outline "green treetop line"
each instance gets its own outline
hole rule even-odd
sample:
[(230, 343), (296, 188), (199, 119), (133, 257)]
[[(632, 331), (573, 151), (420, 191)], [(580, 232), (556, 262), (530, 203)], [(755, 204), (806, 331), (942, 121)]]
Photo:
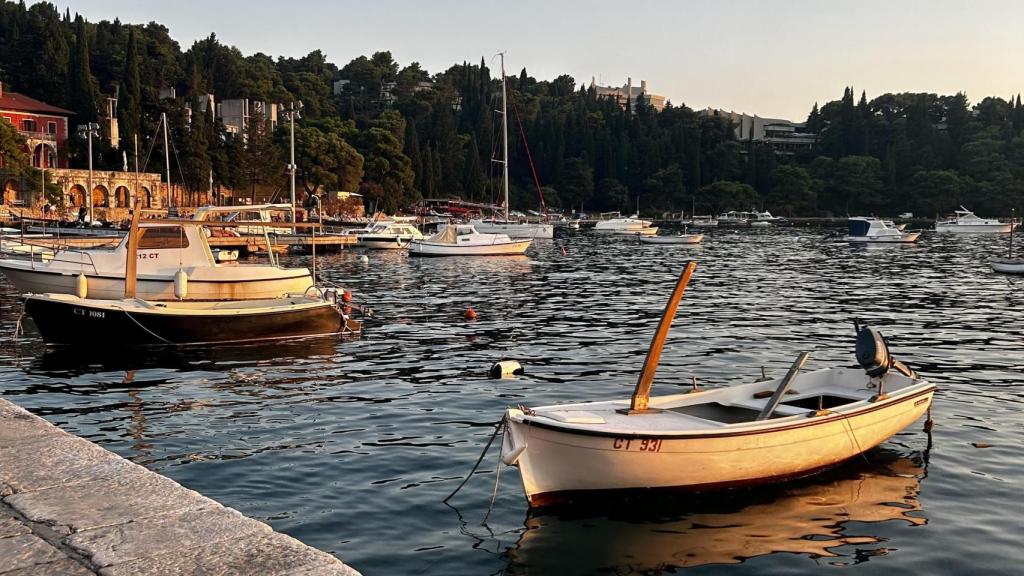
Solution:
[[(5, 87), (74, 111), (72, 125), (96, 120), (105, 108), (104, 94), (120, 93), (118, 113), (122, 145), (131, 157), (132, 133), (147, 140), (166, 111), (179, 154), (172, 171), (191, 196), (207, 189), (211, 170), (215, 187), (234, 188), (236, 197), (285, 189), (287, 133), (283, 122), (273, 134), (257, 121), (249, 124), (246, 144), (228, 134), (211, 110), (201, 112), (200, 97), (212, 93), (218, 101), (239, 98), (268, 102), (302, 101), (305, 107), (295, 129), (300, 183), (308, 192), (316, 189), (360, 191), (377, 208), (393, 213), (425, 197), (454, 197), (489, 202), (499, 198), (498, 171), (492, 160), (500, 151), (494, 111), (500, 84), (483, 58), (431, 75), (414, 62), (402, 68), (387, 51), (358, 57), (339, 68), (317, 50), (301, 58), (274, 58), (261, 53), (246, 56), (211, 35), (183, 51), (165, 26), (152, 22), (144, 26), (105, 21), (93, 23), (47, 4), (0, 3), (0, 77)], [(814, 150), (779, 156), (766, 144), (737, 141), (730, 121), (670, 103), (659, 113), (640, 98), (623, 108), (564, 75), (549, 81), (532, 78), (525, 69), (508, 77), (509, 97), (520, 117), (547, 204), (555, 209), (632, 210), (638, 198), (644, 212), (689, 210), (693, 201), (699, 214), (764, 208), (781, 215), (808, 216), (912, 212), (929, 216), (965, 204), (981, 214), (1006, 214), (1024, 198), (1024, 114), (1019, 97), (987, 97), (972, 106), (963, 93), (950, 96), (922, 93), (885, 94), (871, 100), (847, 87), (841, 99), (811, 109), (806, 129), (819, 137)], [(539, 202), (518, 128), (510, 131), (511, 205), (520, 209), (537, 209)], [(93, 144), (97, 168), (120, 169), (122, 151)], [(73, 166), (86, 165), (84, 144), (73, 138), (70, 150)], [(3, 130), (1, 144), (9, 157), (19, 147), (17, 135)], [(162, 157), (153, 153), (146, 170), (163, 172)], [(179, 99), (160, 99), (160, 89), (174, 87)], [(338, 96), (331, 90), (336, 80), (348, 81)]]

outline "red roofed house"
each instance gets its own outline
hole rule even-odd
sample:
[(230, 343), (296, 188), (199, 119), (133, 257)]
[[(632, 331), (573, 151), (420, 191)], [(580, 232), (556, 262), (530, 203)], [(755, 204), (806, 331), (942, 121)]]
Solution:
[(43, 168), (68, 168), (68, 156), (66, 143), (68, 138), (68, 118), (74, 113), (68, 110), (47, 104), (24, 95), (3, 90), (3, 86), (0, 82), (0, 117), (13, 125), (29, 141), (26, 153), (31, 155), (31, 162), (34, 167)]

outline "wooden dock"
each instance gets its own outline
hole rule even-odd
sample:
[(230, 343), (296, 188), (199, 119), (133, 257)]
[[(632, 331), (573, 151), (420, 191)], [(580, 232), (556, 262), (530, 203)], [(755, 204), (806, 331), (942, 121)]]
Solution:
[(360, 576), (357, 572), (333, 556), (317, 550), (180, 485), (81, 438), (71, 435), (0, 397), (0, 574), (132, 575), (195, 574), (241, 575), (246, 574)]

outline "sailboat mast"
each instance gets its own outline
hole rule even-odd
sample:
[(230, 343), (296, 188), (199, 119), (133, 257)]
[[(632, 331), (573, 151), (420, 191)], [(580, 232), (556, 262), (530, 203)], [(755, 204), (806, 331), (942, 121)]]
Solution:
[(162, 114), (165, 150), (165, 160), (168, 194), (168, 200), (171, 206), (175, 206), (171, 183), (171, 172), (169, 156), (170, 156), (167, 120), (166, 112)]
[(504, 66), (504, 53), (500, 53), (501, 61), (502, 89), (502, 128), (503, 150), (503, 159), (502, 163), (503, 169), (504, 218), (505, 222), (509, 222), (509, 183), (508, 160), (508, 134), (507, 119), (506, 96), (506, 78)]

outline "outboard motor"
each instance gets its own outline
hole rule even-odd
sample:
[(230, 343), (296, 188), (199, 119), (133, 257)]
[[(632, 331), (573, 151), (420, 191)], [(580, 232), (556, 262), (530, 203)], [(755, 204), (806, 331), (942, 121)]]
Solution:
[(873, 378), (883, 376), (891, 369), (895, 369), (902, 374), (911, 378), (917, 378), (917, 374), (908, 367), (891, 356), (886, 340), (878, 330), (868, 326), (861, 327), (855, 320), (856, 340), (856, 357), (858, 362), (864, 369), (867, 375)]

